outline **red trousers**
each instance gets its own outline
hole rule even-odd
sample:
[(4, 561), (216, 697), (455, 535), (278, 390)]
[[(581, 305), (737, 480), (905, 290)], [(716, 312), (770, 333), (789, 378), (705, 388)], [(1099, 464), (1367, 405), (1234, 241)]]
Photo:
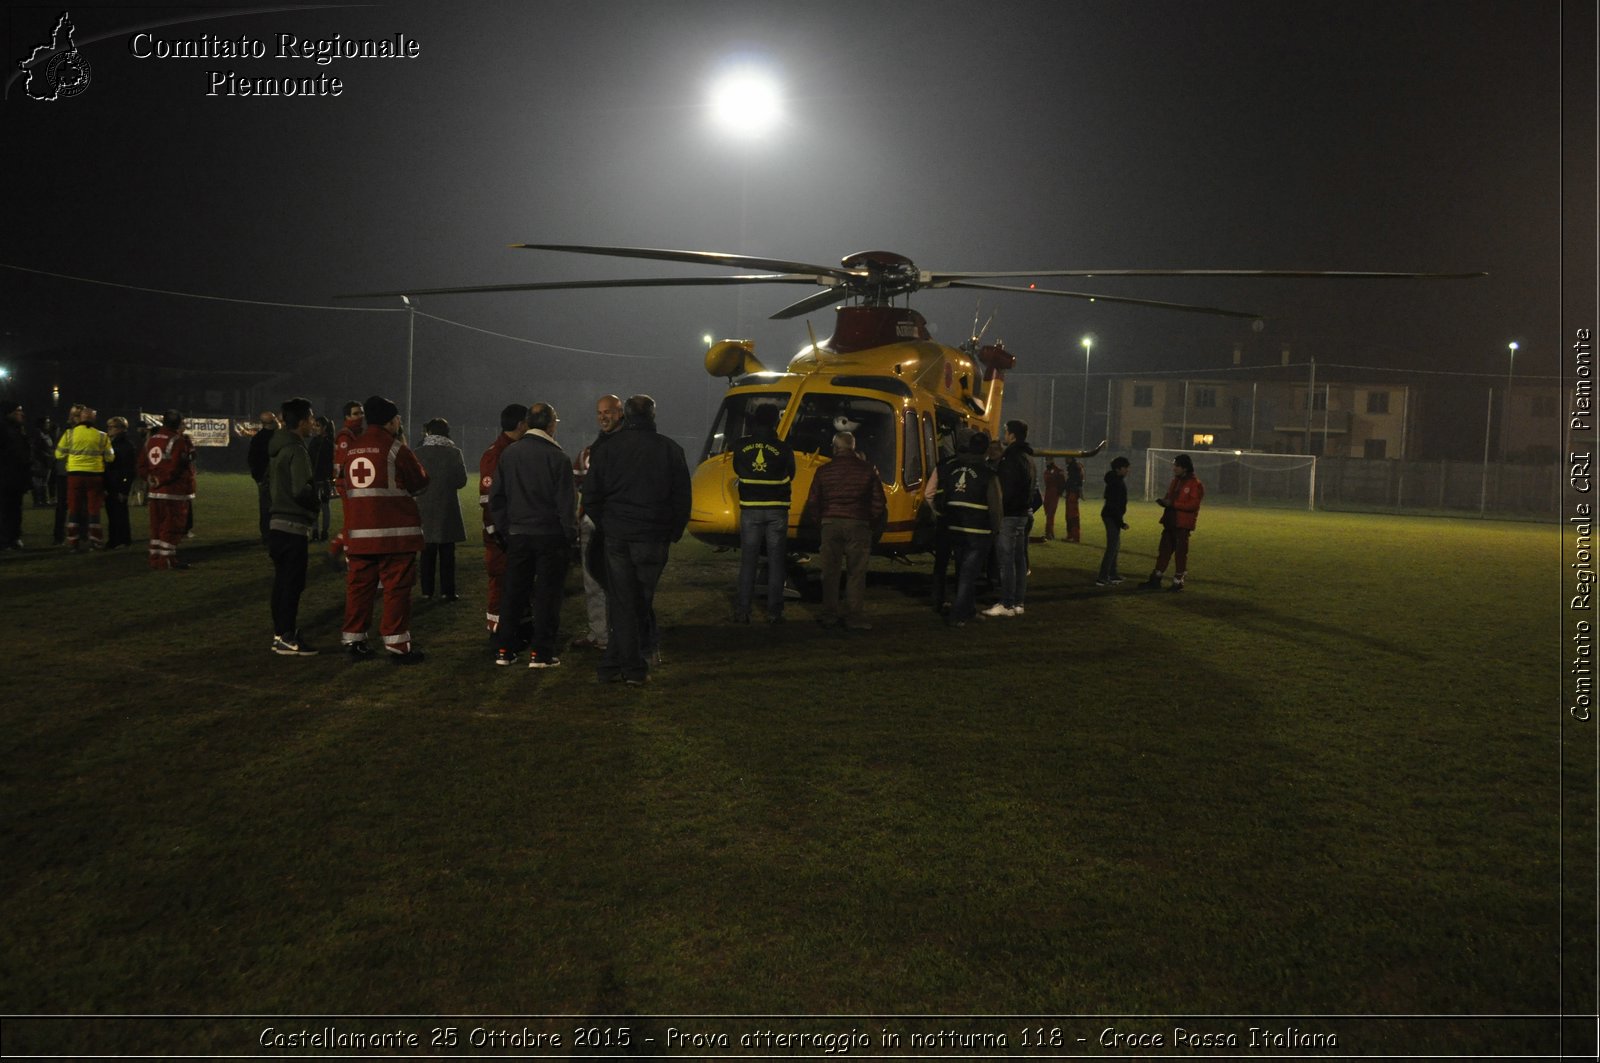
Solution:
[(507, 567), (507, 556), (505, 548), (492, 538), (486, 536), (484, 542), (485, 565), (488, 578), (486, 625), (491, 634), (497, 632), (500, 618), (501, 583)]
[(67, 487), (69, 507), (69, 518), (66, 527), (66, 540), (69, 545), (76, 547), (82, 535), (86, 534), (92, 545), (97, 548), (105, 542), (100, 520), (104, 499), (104, 475), (100, 473), (69, 473), (67, 477)]
[(417, 557), (416, 553), (367, 554), (348, 554), (346, 613), (342, 633), (342, 644), (366, 641), (373, 602), (380, 578), (383, 586), (383, 607), (379, 628), (385, 649), (401, 655), (411, 649), (410, 623), (412, 606), (411, 591), (416, 579)]
[(148, 561), (151, 568), (158, 570), (170, 569), (176, 564), (178, 544), (186, 533), (190, 503), (186, 500), (174, 500), (151, 497), (148, 501), (150, 532)]
[(1064, 495), (1066, 526), (1066, 537), (1069, 542), (1081, 542), (1079, 499), (1080, 501), (1080, 492), (1068, 490)]
[(1189, 538), (1192, 530), (1175, 528), (1168, 525), (1163, 525), (1155, 571), (1159, 573), (1165, 572), (1169, 559), (1175, 560), (1174, 574), (1180, 576), (1186, 574)]

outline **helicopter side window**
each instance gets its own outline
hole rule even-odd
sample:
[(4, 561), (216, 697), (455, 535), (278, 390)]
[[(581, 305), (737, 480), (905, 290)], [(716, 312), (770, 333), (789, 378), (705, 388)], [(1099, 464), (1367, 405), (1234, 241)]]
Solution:
[(919, 485), (923, 481), (924, 469), (918, 433), (917, 414), (915, 410), (906, 410), (903, 415), (904, 433), (904, 463), (902, 477), (902, 483), (909, 488)]
[(878, 469), (881, 478), (886, 485), (894, 484), (898, 468), (896, 457), (898, 426), (894, 412), (886, 402), (862, 397), (827, 393), (813, 393), (805, 396), (788, 434), (788, 442), (796, 451), (831, 456), (833, 435), (846, 430), (854, 434), (858, 451)]
[(711, 429), (701, 460), (729, 451), (748, 433), (751, 423), (750, 417), (759, 405), (775, 405), (781, 415), (790, 397), (788, 393), (741, 393), (727, 396), (720, 407)]
[(924, 411), (921, 419), (922, 441), (923, 450), (927, 467), (930, 471), (935, 467), (947, 456), (936, 446), (936, 435), (932, 416)]

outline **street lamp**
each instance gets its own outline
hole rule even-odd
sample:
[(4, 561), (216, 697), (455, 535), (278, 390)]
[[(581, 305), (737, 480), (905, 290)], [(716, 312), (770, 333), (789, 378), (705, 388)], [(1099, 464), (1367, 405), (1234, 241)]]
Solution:
[(412, 423), (413, 377), (414, 351), (415, 306), (407, 295), (400, 296), (408, 312), (408, 338), (406, 372), (405, 416), (402, 429), (410, 431)]
[(1087, 445), (1088, 438), (1087, 427), (1087, 408), (1089, 392), (1089, 377), (1090, 361), (1093, 342), (1093, 335), (1085, 335), (1081, 342), (1085, 352), (1085, 367), (1081, 424), (1079, 441), (1080, 446)]
[(1515, 355), (1519, 348), (1519, 344), (1513, 341), (1508, 344), (1509, 353), (1508, 370), (1506, 393), (1503, 401), (1502, 422), (1502, 465), (1508, 460), (1511, 401), (1511, 390), (1514, 371), (1514, 363)]
[[(724, 133), (743, 142), (738, 149), (739, 199), (737, 251), (742, 254), (750, 253), (747, 244), (750, 152), (750, 142), (760, 139), (779, 125), (783, 117), (783, 101), (779, 82), (772, 72), (752, 61), (726, 67), (710, 86), (708, 103), (712, 122)], [(742, 285), (735, 290), (735, 335), (747, 335), (743, 320), (745, 296)]]

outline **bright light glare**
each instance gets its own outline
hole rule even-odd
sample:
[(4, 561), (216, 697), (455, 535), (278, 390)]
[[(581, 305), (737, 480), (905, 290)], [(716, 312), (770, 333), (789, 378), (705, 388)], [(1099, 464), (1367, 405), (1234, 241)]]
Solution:
[(711, 93), (712, 116), (723, 129), (742, 135), (757, 136), (776, 125), (781, 116), (782, 107), (778, 85), (770, 75), (752, 68), (742, 68), (725, 74), (713, 87)]

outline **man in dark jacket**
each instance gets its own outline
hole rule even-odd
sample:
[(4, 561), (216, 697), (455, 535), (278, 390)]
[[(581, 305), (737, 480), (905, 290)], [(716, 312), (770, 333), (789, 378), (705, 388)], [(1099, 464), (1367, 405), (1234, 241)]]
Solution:
[(602, 682), (623, 681), (636, 686), (647, 681), (651, 661), (657, 661), (658, 633), (652, 601), (672, 543), (680, 539), (687, 525), (692, 500), (689, 471), (681, 446), (656, 431), (654, 399), (637, 394), (626, 401), (622, 425), (603, 446), (593, 450), (582, 493), (583, 508), (603, 535), (606, 561), (609, 638), (597, 673)]
[(297, 397), (283, 403), (283, 428), (271, 433), (265, 481), (269, 497), (267, 543), (274, 570), (271, 605), (274, 636), (271, 651), (282, 656), (314, 656), (318, 652), (301, 639), (297, 624), (299, 601), (306, 583), (309, 543), (319, 502), (313, 465), (306, 443), (313, 429), (314, 417), (311, 401)]
[(104, 509), (107, 519), (107, 549), (132, 546), (129, 510), (129, 496), (136, 473), (137, 455), (133, 444), (128, 435), (128, 422), (124, 417), (114, 416), (107, 420), (107, 432), (113, 453), (113, 460), (107, 463), (105, 474), (105, 498)]
[(553, 406), (541, 402), (530, 407), (526, 416), (527, 432), (501, 452), (488, 496), (491, 522), (506, 544), (506, 564), (500, 600), (501, 615), (510, 619), (496, 628), (496, 665), (515, 664), (519, 625), (514, 620), (523, 615), (532, 596), (534, 621), (528, 668), (541, 669), (557, 667), (561, 663), (557, 654), (562, 586), (578, 536), (576, 502), (570, 459), (554, 440), (558, 418)]
[(1120, 533), (1128, 528), (1125, 519), (1127, 504), (1127, 489), (1125, 481), (1130, 467), (1129, 458), (1118, 456), (1111, 464), (1110, 470), (1105, 474), (1105, 489), (1101, 518), (1106, 530), (1106, 550), (1096, 581), (1097, 586), (1116, 585), (1122, 583), (1118, 568), (1118, 556), (1120, 545)]
[[(824, 627), (843, 626), (851, 630), (870, 630), (864, 611), (866, 569), (873, 541), (881, 531), (886, 512), (886, 503), (879, 471), (856, 451), (854, 434), (840, 431), (832, 439), (833, 459), (815, 472), (806, 508), (820, 523), (820, 557), (823, 581), (823, 609), (819, 621)], [(841, 564), (847, 577), (844, 609), (839, 604)]]
[(957, 590), (948, 622), (952, 627), (962, 627), (976, 612), (976, 585), (1002, 526), (1003, 502), (997, 477), (986, 461), (989, 440), (986, 433), (978, 432), (970, 438), (966, 451), (940, 463), (934, 504), (941, 521), (947, 523), (952, 552), (957, 560)]
[(22, 499), (31, 486), (31, 445), (27, 434), (25, 412), (19, 404), (8, 401), (0, 404), (0, 550), (21, 548)]
[(770, 623), (783, 622), (783, 596), (788, 522), (795, 465), (793, 448), (776, 434), (780, 407), (770, 402), (757, 405), (751, 416), (751, 432), (736, 447), (732, 461), (739, 492), (741, 562), (734, 622), (749, 623), (759, 554), (765, 545), (767, 560), (767, 618)]
[(263, 543), (267, 544), (271, 506), (271, 493), (268, 478), (272, 436), (279, 426), (278, 415), (271, 410), (260, 413), (258, 430), (251, 439), (247, 452), (247, 463), (250, 474), (258, 486), (258, 514), (260, 535)]
[(1001, 585), (1001, 600), (982, 613), (987, 617), (1007, 617), (1021, 615), (1024, 611), (1027, 565), (1027, 531), (1031, 516), (1031, 500), (1034, 493), (1035, 477), (1031, 447), (1027, 444), (1028, 424), (1020, 420), (1009, 420), (1005, 426), (1005, 445), (997, 470), (1002, 492), (1004, 513), (1001, 530), (995, 549)]

